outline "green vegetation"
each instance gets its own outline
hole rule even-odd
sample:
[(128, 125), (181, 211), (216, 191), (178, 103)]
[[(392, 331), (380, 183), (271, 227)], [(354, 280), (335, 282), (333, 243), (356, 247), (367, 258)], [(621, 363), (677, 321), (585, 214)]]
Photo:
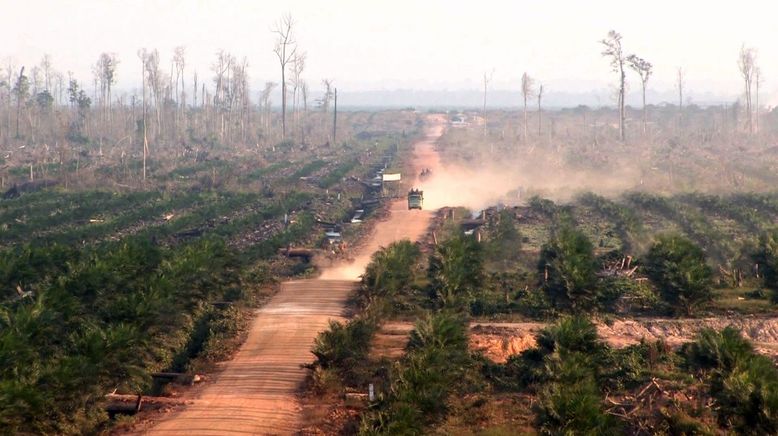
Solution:
[[(191, 343), (187, 334), (195, 330), (209, 302), (224, 299), (231, 289), (241, 285), (236, 260), (222, 242), (205, 239), (173, 251), (152, 244), (143, 239), (130, 239), (120, 244), (99, 250), (65, 264), (64, 271), (51, 271), (54, 275), (42, 279), (34, 296), (4, 305), (0, 334), (2, 370), (0, 378), (5, 394), (0, 399), (4, 412), (2, 426), (14, 432), (82, 433), (106, 418), (100, 407), (107, 386), (135, 390), (149, 387), (148, 373), (174, 365), (177, 360), (194, 357), (202, 348), (202, 343)], [(51, 255), (60, 256), (63, 252), (57, 249)]]
[(689, 240), (677, 235), (660, 235), (646, 256), (646, 270), (648, 275), (655, 284), (663, 298), (672, 307), (690, 316), (701, 304), (711, 301), (713, 297), (711, 290), (712, 284), (712, 272), (701, 249)]
[(482, 283), (483, 277), (483, 248), (473, 237), (457, 235), (436, 246), (436, 253), (430, 257), (428, 271), (431, 293), (442, 307), (457, 307), (471, 302)]
[(411, 335), (406, 354), (390, 374), (387, 393), (371, 406), (371, 412), (364, 417), (360, 429), (360, 434), (420, 434), (429, 425), (446, 413), (449, 396), (455, 391), (463, 388), (463, 378), (471, 364), (466, 331), (466, 323), (464, 318), (449, 312), (439, 312), (430, 315), (419, 321)]
[(401, 293), (415, 282), (414, 267), (418, 263), (421, 253), (418, 246), (407, 240), (403, 240), (391, 244), (373, 254), (371, 261), (363, 275), (363, 284), (368, 296), (374, 298), (399, 298)]
[(778, 369), (769, 357), (756, 354), (752, 344), (743, 338), (738, 331), (731, 328), (726, 328), (721, 331), (705, 330), (699, 333), (696, 341), (684, 347), (683, 352), (689, 367), (703, 374), (709, 380), (710, 394), (716, 401), (717, 406), (716, 411), (719, 425), (740, 434), (758, 435), (778, 433)]
[[(283, 246), (315, 246), (321, 239), (322, 230), (315, 225), (315, 218), (337, 220), (367, 195), (362, 185), (342, 182), (348, 174), (360, 178), (373, 175), (374, 167), (391, 161), (411, 137), (388, 132), (379, 140), (357, 140), (354, 122), (366, 129), (376, 129), (359, 113), (343, 115), (343, 146), (302, 150), (308, 146), (292, 140), (280, 146), (251, 144), (250, 152), (213, 135), (203, 137), (206, 144), (192, 147), (183, 139), (184, 150), (173, 150), (168, 143), (154, 144), (155, 156), (147, 162), (148, 176), (143, 184), (138, 181), (139, 159), (127, 157), (120, 162), (98, 158), (85, 151), (76, 160), (33, 168), (34, 176), (56, 178), (42, 186), (30, 184), (36, 192), (17, 191), (18, 196), (0, 201), (0, 395), (0, 434), (94, 434), (106, 431), (111, 424), (105, 409), (108, 392), (159, 394), (159, 386), (151, 378), (152, 372), (205, 372), (235, 351), (253, 308), (271, 293), (275, 279), (308, 271), (310, 264), (276, 255)], [(343, 367), (360, 360), (377, 323), (369, 315), (320, 341), (320, 357), (330, 368)], [(321, 183), (296, 182), (303, 176), (315, 176)], [(386, 129), (386, 117), (374, 117)]]
[(574, 310), (591, 309), (596, 301), (595, 271), (596, 263), (593, 250), (593, 246), (587, 237), (581, 231), (565, 226), (556, 232), (555, 236), (542, 248), (538, 265), (539, 273), (543, 278), (543, 288), (551, 300), (553, 305), (562, 308), (569, 308)]
[(761, 274), (763, 277), (765, 287), (775, 291), (778, 290), (778, 230), (773, 230), (764, 233), (760, 238), (759, 244), (753, 256), (755, 262), (761, 269)]
[[(752, 345), (732, 329), (701, 332), (696, 341), (678, 350), (661, 341), (618, 347), (608, 345), (599, 337), (596, 325), (583, 312), (608, 325), (613, 313), (660, 314), (670, 310), (684, 316), (716, 309), (717, 299), (727, 289), (718, 289), (710, 258), (698, 241), (703, 239), (687, 236), (683, 225), (657, 224), (656, 205), (645, 222), (643, 208), (631, 209), (614, 201), (590, 196), (584, 203), (562, 206), (536, 198), (530, 207), (486, 211), (481, 233), (484, 243), (464, 234), (456, 221), (447, 221), (438, 233), (441, 240), (428, 256), (425, 278), (420, 266), (424, 259), (418, 247), (406, 241), (390, 245), (376, 254), (364, 277), (360, 302), (363, 312), (347, 325), (336, 325), (320, 337), (339, 344), (339, 377), (334, 389), (362, 392), (370, 382), (376, 387), (377, 399), (362, 407), (358, 429), (363, 434), (414, 434), (462, 431), (501, 434), (518, 420), (523, 429), (529, 427), (542, 434), (635, 434), (650, 428), (662, 434), (712, 434), (717, 430), (748, 434), (774, 434), (778, 370), (770, 359), (756, 354)], [(486, 318), (499, 314), (553, 321), (535, 335), (536, 345), (509, 357), (505, 363), (495, 363), (468, 349), (468, 317)], [(373, 335), (387, 319), (417, 317), (403, 356), (394, 360), (370, 356)], [(757, 263), (766, 288), (772, 278), (774, 234), (760, 230), (759, 238), (743, 242), (742, 251)], [(616, 248), (592, 244), (597, 231), (612, 231), (621, 239), (633, 241)], [(550, 228), (546, 240), (534, 239), (533, 225)], [(767, 304), (764, 293), (754, 291), (752, 299)], [(612, 226), (583, 220), (617, 220)], [(675, 229), (676, 233), (654, 233), (656, 228)], [(739, 237), (750, 233), (751, 228), (735, 229)], [(669, 207), (683, 198), (657, 202)], [(323, 368), (333, 357), (318, 357)], [(363, 363), (355, 373), (353, 358)], [(634, 257), (623, 252), (636, 249)], [(656, 202), (655, 196), (640, 201)], [(520, 403), (524, 409), (510, 411)], [(591, 214), (596, 209), (608, 212)]]

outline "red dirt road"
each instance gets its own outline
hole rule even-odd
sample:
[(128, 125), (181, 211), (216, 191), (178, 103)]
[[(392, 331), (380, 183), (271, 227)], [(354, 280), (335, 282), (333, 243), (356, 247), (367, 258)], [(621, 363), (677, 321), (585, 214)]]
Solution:
[[(377, 223), (373, 235), (358, 251), (353, 262), (326, 269), (318, 279), (286, 282), (267, 305), (258, 310), (246, 340), (234, 358), (225, 363), (225, 369), (215, 377), (189, 405), (152, 425), (143, 433), (154, 435), (185, 435), (190, 436), (240, 434), (284, 435), (297, 433), (301, 427), (298, 394), (307, 372), (300, 366), (313, 360), (310, 350), (317, 334), (326, 328), (330, 319), (342, 318), (346, 301), (373, 253), (381, 247), (401, 239), (418, 240), (428, 229), (432, 215), (430, 211), (407, 210), (405, 200), (392, 202), (388, 219)], [(443, 119), (430, 117), (425, 138), (415, 145), (414, 165), (418, 174), (422, 168), (431, 168), (434, 175), (438, 165), (438, 158), (433, 145), (443, 132)]]

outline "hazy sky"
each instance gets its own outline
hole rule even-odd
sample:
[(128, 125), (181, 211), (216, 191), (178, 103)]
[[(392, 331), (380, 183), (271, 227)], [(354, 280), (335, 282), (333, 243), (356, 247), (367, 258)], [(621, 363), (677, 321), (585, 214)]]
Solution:
[[(687, 73), (687, 87), (693, 92), (735, 95), (741, 90), (735, 58), (742, 42), (757, 48), (767, 91), (778, 88), (778, 27), (775, 23), (778, 7), (774, 1), (614, 0), (461, 1), (395, 0), (287, 0), (283, 1), (203, 0), (136, 1), (93, 0), (0, 0), (0, 60), (11, 57), (17, 66), (37, 63), (43, 53), (51, 53), (56, 70), (73, 71), (81, 81), (91, 81), (90, 69), (101, 52), (116, 52), (120, 59), (119, 88), (135, 86), (140, 70), (136, 52), (139, 47), (157, 48), (167, 66), (174, 46), (183, 45), (187, 50), (188, 83), (195, 67), (201, 77), (211, 75), (209, 67), (217, 50), (222, 48), (241, 58), (248, 57), (252, 81), (279, 80), (273, 51), (274, 37), (269, 30), (285, 11), (294, 16), (299, 47), (308, 53), (306, 76), (315, 89), (323, 77), (334, 78), (339, 87), (354, 90), (408, 88), (421, 89), (472, 89), (480, 87), (484, 72), (494, 69), (494, 89), (517, 88), (523, 70), (543, 81), (551, 91), (586, 91), (607, 86), (613, 79), (598, 42), (612, 27), (623, 34), (625, 51), (636, 53), (655, 64), (653, 87), (661, 90), (672, 89), (676, 67), (683, 66)], [(631, 76), (634, 90), (638, 87), (637, 77)]]

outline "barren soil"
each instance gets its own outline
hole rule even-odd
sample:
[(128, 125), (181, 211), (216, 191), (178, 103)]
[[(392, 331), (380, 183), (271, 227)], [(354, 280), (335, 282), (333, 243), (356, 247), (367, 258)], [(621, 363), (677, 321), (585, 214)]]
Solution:
[[(744, 336), (753, 342), (757, 351), (774, 358), (778, 358), (778, 317), (754, 317), (735, 316), (731, 317), (691, 319), (644, 318), (617, 320), (609, 324), (597, 323), (598, 334), (608, 345), (619, 348), (637, 344), (642, 340), (650, 341), (663, 340), (672, 347), (680, 347), (683, 343), (693, 340), (696, 333), (705, 328), (712, 328), (718, 330), (731, 326), (741, 331)], [(510, 355), (516, 354), (535, 346), (535, 334), (546, 325), (536, 322), (523, 322), (519, 323), (471, 323), (471, 348), (482, 351), (485, 356), (496, 362), (505, 362)]]
[[(731, 326), (741, 331), (744, 336), (753, 342), (757, 351), (778, 360), (778, 317), (733, 317), (689, 319), (644, 318), (617, 320), (608, 324), (597, 322), (598, 335), (609, 345), (616, 348), (621, 348), (637, 344), (642, 340), (649, 341), (663, 340), (670, 346), (676, 348), (694, 339), (695, 334), (706, 327), (718, 330)], [(503, 364), (510, 357), (536, 346), (535, 335), (548, 324), (538, 322), (472, 322), (470, 326), (470, 348), (481, 352), (492, 361)], [(413, 323), (405, 321), (391, 321), (382, 325), (373, 342), (372, 353), (375, 358), (385, 357), (395, 359), (402, 356), (410, 332), (413, 328)]]
[[(359, 277), (375, 251), (391, 242), (406, 238), (415, 241), (422, 237), (430, 223), (432, 212), (425, 210), (408, 211), (405, 199), (392, 202), (388, 218), (378, 223), (368, 241), (356, 250), (353, 261), (337, 264), (325, 270), (319, 279), (288, 282), (283, 284), (280, 291), (262, 308), (258, 310), (245, 342), (234, 358), (224, 364), (224, 370), (216, 375), (184, 409), (169, 414), (152, 425), (142, 433), (158, 435), (290, 434), (296, 433), (301, 427), (299, 399), (297, 395), (306, 377), (306, 370), (301, 366), (312, 361), (310, 350), (317, 334), (326, 328), (329, 320), (341, 318), (349, 295), (356, 285)], [(438, 158), (433, 146), (443, 131), (443, 119), (430, 117), (425, 138), (415, 145), (414, 167), (416, 176), (424, 168), (431, 168), (434, 174), (438, 167)], [(425, 184), (416, 182), (423, 189)]]

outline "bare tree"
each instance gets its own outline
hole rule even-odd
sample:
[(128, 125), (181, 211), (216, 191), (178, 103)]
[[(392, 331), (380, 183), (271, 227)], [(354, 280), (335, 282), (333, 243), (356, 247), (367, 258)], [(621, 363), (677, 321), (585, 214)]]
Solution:
[(100, 93), (99, 100), (103, 115), (103, 121), (110, 120), (111, 104), (111, 92), (113, 84), (116, 82), (116, 70), (119, 62), (115, 53), (101, 53), (95, 66), (96, 73), (100, 87)]
[(230, 107), (236, 107), (239, 113), (240, 137), (242, 141), (246, 140), (247, 125), (250, 127), (250, 96), (248, 70), (248, 60), (244, 57), (243, 62), (233, 64), (233, 70), (230, 91), (231, 102)]
[(538, 112), (538, 136), (540, 136), (542, 132), (542, 98), (544, 90), (544, 86), (540, 83), (538, 90), (537, 96)]
[(337, 88), (334, 88), (334, 98), (333, 121), (332, 144), (334, 145), (336, 144), (337, 134), (337, 107), (338, 95)]
[(306, 54), (307, 53), (304, 52), (298, 53), (292, 61), (292, 85), (293, 89), (292, 96), (293, 113), (295, 126), (299, 126), (300, 120), (298, 111), (299, 107), (300, 90), (303, 84), (302, 74), (305, 68)]
[(324, 92), (320, 100), (319, 99), (319, 104), (323, 112), (326, 113), (328, 112), (333, 93), (332, 91), (333, 87), (333, 83), (332, 79), (323, 79), (322, 83), (324, 86)]
[(192, 91), (193, 99), (193, 108), (197, 108), (197, 100), (198, 80), (198, 76), (196, 70), (193, 74), (193, 93)]
[(163, 84), (165, 81), (163, 73), (160, 68), (160, 58), (158, 50), (146, 51), (144, 48), (145, 60), (146, 84), (150, 91), (150, 95), (153, 99), (155, 113), (156, 123), (155, 137), (158, 138), (162, 131), (162, 122), (161, 105), (164, 98), (163, 93)]
[(291, 15), (287, 14), (282, 17), (275, 27), (273, 31), (277, 36), (274, 52), (278, 59), (281, 70), (282, 117), (282, 137), (286, 139), (286, 118), (287, 96), (286, 67), (295, 58), (297, 49), (296, 43), (293, 36), (293, 30), (294, 22)]
[(527, 107), (528, 99), (532, 97), (533, 93), (533, 80), (525, 71), (522, 76), (521, 83), (521, 90), (523, 98), (523, 117), (524, 125), (523, 134), (524, 140), (526, 143), (528, 136), (528, 124)]
[(621, 42), (622, 36), (614, 30), (610, 30), (606, 38), (599, 42), (605, 47), (601, 55), (610, 58), (610, 62), (612, 71), (618, 74), (619, 79), (618, 96), (619, 126), (619, 134), (621, 141), (625, 141), (626, 137), (625, 130), (625, 111), (624, 107), (625, 103), (625, 71), (624, 67), (625, 61)]
[(212, 70), (215, 75), (214, 79), (215, 89), (213, 100), (213, 105), (219, 116), (219, 137), (223, 142), (225, 133), (225, 113), (229, 112), (231, 108), (232, 99), (230, 87), (230, 73), (235, 60), (233, 56), (223, 50), (220, 50), (216, 53), (217, 59), (212, 65)]
[(644, 59), (632, 54), (627, 57), (628, 65), (639, 75), (641, 82), (642, 90), (643, 122), (643, 132), (645, 135), (647, 128), (646, 92), (647, 84), (652, 73), (653, 68), (652, 64)]
[(759, 101), (760, 91), (760, 87), (763, 82), (763, 76), (762, 78), (761, 68), (757, 66), (755, 69), (755, 78), (754, 82), (755, 88), (755, 131), (759, 133), (760, 127), (760, 106)]
[(676, 83), (675, 85), (678, 90), (678, 129), (680, 130), (683, 124), (683, 92), (685, 83), (684, 78), (685, 73), (682, 67), (678, 67), (676, 71)]
[(269, 136), (270, 126), (271, 104), (270, 98), (273, 90), (277, 84), (273, 82), (266, 82), (263, 90), (260, 95), (260, 108), (262, 119), (263, 130), (268, 133), (265, 134)]
[(306, 127), (308, 116), (308, 84), (303, 80), (300, 87), (300, 91), (303, 108), (303, 112), (302, 121), (300, 124), (301, 144), (306, 144)]
[(52, 66), (51, 56), (48, 54), (44, 54), (41, 60), (41, 68), (43, 72), (45, 89), (46, 90), (51, 92), (52, 86), (53, 67)]
[(13, 88), (13, 92), (16, 102), (16, 139), (20, 138), (20, 131), (19, 124), (21, 116), (21, 110), (22, 104), (26, 102), (29, 96), (29, 89), (30, 87), (29, 80), (24, 73), (25, 67), (22, 66), (15, 84)]
[[(174, 98), (177, 102), (176, 118), (178, 123), (179, 114), (183, 113), (184, 109), (186, 108), (185, 75), (185, 67), (186, 63), (185, 56), (185, 47), (181, 46), (177, 46), (174, 50), (173, 61), (175, 69), (175, 91)], [(180, 94), (179, 91), (179, 82), (180, 84)]]
[(144, 183), (146, 179), (146, 170), (147, 156), (149, 151), (147, 129), (147, 114), (146, 91), (147, 64), (149, 55), (146, 49), (144, 48), (138, 51), (138, 55), (141, 61), (142, 67), (142, 91), (143, 99), (142, 103), (143, 105), (142, 116), (143, 138), (143, 161), (142, 176)]
[(683, 99), (685, 84), (685, 73), (682, 67), (678, 67), (677, 70), (676, 86), (679, 94), (679, 116), (681, 116), (683, 112), (683, 105), (684, 99)]
[(487, 97), (488, 87), (492, 80), (494, 72), (493, 68), (492, 71), (484, 73), (483, 80), (484, 91), (483, 96), (483, 104), (482, 115), (484, 126), (484, 136), (487, 131), (487, 118), (486, 111)]
[(743, 44), (739, 53), (738, 62), (738, 67), (744, 82), (744, 89), (748, 129), (749, 133), (753, 133), (752, 106), (752, 89), (756, 67), (756, 51), (752, 48), (747, 47)]

